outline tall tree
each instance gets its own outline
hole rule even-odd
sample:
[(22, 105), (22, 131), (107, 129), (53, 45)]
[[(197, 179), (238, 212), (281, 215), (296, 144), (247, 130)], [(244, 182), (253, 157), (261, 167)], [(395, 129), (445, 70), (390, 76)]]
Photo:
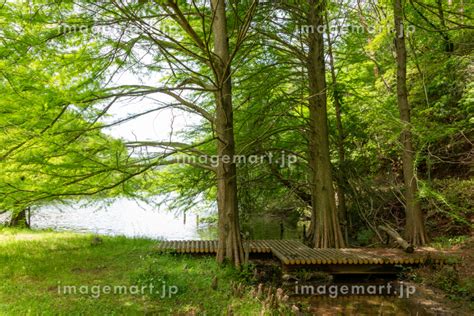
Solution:
[(217, 255), (218, 262), (223, 262), (226, 258), (239, 267), (243, 262), (243, 249), (240, 235), (238, 205), (237, 194), (237, 173), (234, 159), (235, 155), (235, 145), (233, 123), (232, 85), (231, 80), (231, 60), (229, 49), (225, 1), (221, 0), (211, 0), (214, 19), (212, 26), (214, 38), (214, 52), (217, 58), (213, 61), (216, 84), (216, 90), (215, 94), (216, 104), (216, 119), (217, 151), (219, 159), (219, 163), (217, 169), (217, 195), (219, 215), (219, 243)]
[(311, 183), (313, 215), (311, 225), (310, 238), (314, 246), (323, 248), (332, 247), (339, 248), (344, 246), (344, 239), (341, 231), (335, 199), (329, 149), (329, 139), (327, 113), (326, 74), (325, 68), (324, 45), (323, 33), (318, 30), (320, 25), (324, 25), (325, 5), (325, 0), (309, 0), (308, 25), (313, 26), (314, 30), (308, 36), (308, 47), (307, 66), (309, 85), (309, 110), (310, 114), (309, 123), (310, 139), (309, 146), (310, 157), (309, 164), (312, 172)]
[(337, 129), (336, 145), (338, 156), (338, 161), (339, 177), (337, 177), (337, 184), (336, 189), (338, 201), (337, 206), (339, 218), (341, 222), (344, 233), (345, 242), (348, 243), (348, 218), (347, 213), (345, 192), (344, 188), (347, 184), (346, 173), (344, 172), (345, 166), (344, 129), (342, 123), (342, 92), (338, 83), (334, 59), (333, 42), (332, 36), (330, 29), (328, 9), (325, 13), (327, 48), (329, 70), (330, 70), (332, 90), (332, 98), (336, 116), (336, 131)]
[(401, 141), (403, 149), (402, 155), (403, 171), (403, 176), (405, 188), (405, 198), (406, 226), (405, 230), (406, 238), (410, 240), (414, 245), (422, 245), (427, 242), (427, 238), (422, 211), (418, 197), (418, 192), (417, 179), (415, 171), (414, 152), (411, 128), (410, 105), (408, 100), (407, 79), (407, 52), (405, 42), (405, 30), (403, 18), (403, 0), (394, 0), (394, 9), (395, 43), (397, 67), (397, 99), (400, 116), (403, 125), (403, 129), (401, 135)]

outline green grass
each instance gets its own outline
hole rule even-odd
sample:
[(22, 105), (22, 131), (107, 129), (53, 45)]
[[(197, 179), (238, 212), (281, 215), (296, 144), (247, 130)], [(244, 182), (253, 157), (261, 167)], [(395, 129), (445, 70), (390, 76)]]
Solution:
[(460, 236), (455, 236), (437, 237), (433, 239), (429, 246), (431, 246), (438, 249), (450, 248), (454, 246), (460, 245), (470, 238), (466, 235), (462, 235)]
[[(232, 297), (231, 282), (239, 280), (239, 274), (231, 268), (218, 266), (213, 257), (204, 257), (176, 256), (169, 254), (158, 254), (153, 251), (156, 241), (141, 239), (130, 239), (122, 237), (103, 237), (103, 243), (96, 245), (91, 244), (92, 235), (62, 232), (17, 230), (0, 228), (0, 315), (66, 315), (76, 314), (99, 315), (132, 314), (185, 315), (195, 313), (201, 315), (219, 315), (226, 314), (227, 306), (232, 305), (236, 315), (258, 315), (261, 308), (260, 303), (246, 295), (241, 298)], [(101, 293), (109, 286), (127, 286), (127, 291), (135, 291), (138, 286), (143, 286), (151, 284), (160, 292), (150, 294), (149, 288), (142, 294)], [(75, 286), (78, 293), (82, 286), (89, 286), (87, 294), (64, 294), (64, 285)], [(163, 284), (167, 290), (176, 285), (178, 291), (176, 295), (162, 297)], [(216, 290), (212, 289), (211, 284), (216, 275), (219, 284)], [(98, 286), (102, 287), (98, 296)]]

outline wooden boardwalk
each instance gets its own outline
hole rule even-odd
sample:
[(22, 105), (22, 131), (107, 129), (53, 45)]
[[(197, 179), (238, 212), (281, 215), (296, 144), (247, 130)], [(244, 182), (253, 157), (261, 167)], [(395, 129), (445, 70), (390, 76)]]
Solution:
[[(244, 242), (244, 248), (248, 250), (249, 254), (255, 254), (262, 253), (271, 254), (277, 258), (286, 266), (292, 265), (296, 266), (307, 265), (389, 265), (411, 265), (427, 263), (443, 264), (447, 262), (449, 256), (447, 254), (431, 248), (419, 248), (413, 254), (408, 254), (399, 249), (373, 248), (322, 249), (313, 249), (296, 240), (253, 240)], [(205, 254), (217, 253), (218, 242), (215, 240), (186, 240), (184, 241), (163, 241), (157, 246), (157, 250), (161, 252), (167, 252)]]

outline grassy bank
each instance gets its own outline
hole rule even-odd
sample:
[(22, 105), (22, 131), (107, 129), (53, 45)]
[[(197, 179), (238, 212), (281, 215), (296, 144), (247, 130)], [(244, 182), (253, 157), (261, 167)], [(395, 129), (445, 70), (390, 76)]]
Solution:
[[(93, 236), (82, 234), (41, 231), (25, 231), (0, 228), (0, 314), (14, 315), (37, 314), (81, 314), (96, 315), (153, 313), (166, 315), (171, 314), (205, 313), (209, 315), (224, 314), (228, 306), (232, 305), (235, 313), (241, 315), (255, 315), (260, 311), (261, 305), (248, 297), (236, 298), (231, 295), (230, 283), (239, 279), (238, 273), (229, 268), (218, 267), (212, 257), (191, 258), (193, 257), (154, 254), (153, 249), (157, 242), (144, 239), (129, 239), (122, 237), (102, 237), (102, 242), (93, 242)], [(217, 288), (212, 286), (215, 276), (217, 276)], [(76, 294), (72, 294), (75, 287)]]
[(430, 245), (440, 249), (447, 249), (459, 252), (459, 262), (455, 265), (446, 265), (434, 268), (428, 266), (413, 270), (408, 275), (412, 280), (424, 286), (439, 292), (445, 297), (445, 301), (447, 305), (451, 306), (453, 310), (459, 311), (461, 315), (474, 315), (474, 267), (472, 263), (474, 259), (474, 237), (470, 236), (460, 236), (451, 238), (439, 238)]

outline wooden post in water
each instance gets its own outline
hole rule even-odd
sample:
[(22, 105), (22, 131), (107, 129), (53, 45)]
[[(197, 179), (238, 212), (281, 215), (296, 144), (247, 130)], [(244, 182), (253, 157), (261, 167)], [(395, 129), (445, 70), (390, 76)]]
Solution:
[(282, 221), (280, 224), (280, 239), (283, 239), (284, 235), (284, 226)]

